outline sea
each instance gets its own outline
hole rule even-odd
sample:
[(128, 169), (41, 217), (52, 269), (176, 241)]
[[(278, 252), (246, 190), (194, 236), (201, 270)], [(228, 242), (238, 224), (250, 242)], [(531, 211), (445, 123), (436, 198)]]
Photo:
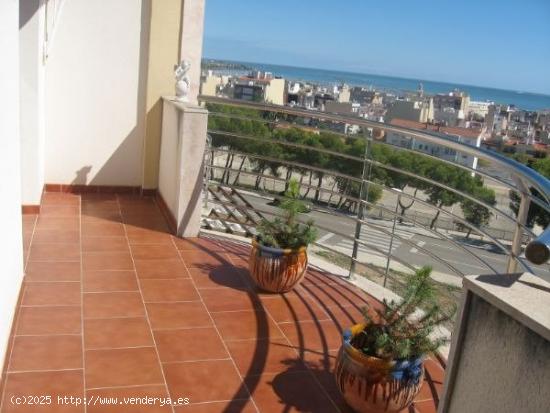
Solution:
[(422, 83), (424, 92), (429, 94), (448, 93), (456, 89), (466, 92), (470, 95), (471, 100), (478, 101), (488, 101), (500, 104), (513, 105), (521, 109), (532, 111), (550, 109), (550, 95), (477, 86), (454, 83), (415, 79), (340, 71), (260, 63), (242, 62), (229, 62), (258, 70), (271, 72), (275, 76), (280, 76), (286, 79), (297, 81), (307, 81), (322, 85), (331, 85), (344, 83), (353, 86), (369, 87), (376, 90), (399, 93), (414, 91), (418, 89), (420, 83)]

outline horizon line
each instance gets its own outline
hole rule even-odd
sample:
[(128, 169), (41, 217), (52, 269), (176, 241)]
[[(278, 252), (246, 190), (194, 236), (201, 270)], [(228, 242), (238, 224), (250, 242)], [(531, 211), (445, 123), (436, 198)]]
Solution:
[(257, 62), (216, 58), (203, 56), (201, 60), (207, 59), (235, 63), (258, 64), (277, 66), (301, 69), (317, 70), (327, 72), (336, 72), (359, 75), (364, 75), (384, 77), (415, 81), (421, 82), (442, 83), (454, 86), (462, 86), (489, 89), (498, 91), (509, 92), (520, 94), (525, 94), (536, 95), (548, 98), (550, 98), (550, 94), (525, 90), (504, 89), (499, 87), (478, 85), (455, 82), (437, 80), (423, 79), (412, 77), (389, 75), (353, 71), (338, 69), (327, 69), (304, 66), (297, 66), (285, 64), (264, 62)]

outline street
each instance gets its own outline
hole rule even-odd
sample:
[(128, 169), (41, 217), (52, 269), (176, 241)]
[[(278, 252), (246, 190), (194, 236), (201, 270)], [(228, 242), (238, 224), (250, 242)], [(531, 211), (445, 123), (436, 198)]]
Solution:
[[(423, 248), (466, 275), (493, 273), (505, 273), (507, 260), (507, 256), (497, 247), (490, 243), (477, 240), (466, 240), (462, 237), (452, 233), (444, 234), (452, 238), (472, 254), (468, 253), (450, 241), (440, 238), (426, 230), (406, 224), (397, 223), (392, 248), (393, 255), (398, 259), (416, 267), (431, 265), (434, 272), (440, 274), (443, 282), (446, 277), (454, 277), (448, 279), (449, 283), (455, 284), (459, 282), (460, 276), (446, 265), (422, 252)], [(303, 219), (313, 219), (317, 226), (324, 228), (319, 230), (317, 242), (321, 245), (326, 246), (350, 256), (353, 248), (353, 236), (355, 232), (355, 221), (351, 218), (339, 216), (316, 210), (303, 215)], [(386, 255), (368, 247), (372, 246), (386, 253), (389, 251), (393, 221), (386, 220), (366, 219), (367, 225), (363, 225), (360, 239), (366, 244), (360, 244), (358, 258), (361, 261), (382, 267), (386, 265)], [(272, 200), (246, 193), (244, 197), (251, 204), (260, 210), (271, 212), (280, 212), (277, 207), (269, 205)], [(550, 272), (548, 265), (538, 266), (530, 265), (534, 273), (550, 282)], [(398, 264), (395, 260), (391, 260), (391, 269), (403, 270), (407, 267)], [(480, 258), (485, 264), (471, 254)], [(349, 235), (349, 238), (341, 235)]]

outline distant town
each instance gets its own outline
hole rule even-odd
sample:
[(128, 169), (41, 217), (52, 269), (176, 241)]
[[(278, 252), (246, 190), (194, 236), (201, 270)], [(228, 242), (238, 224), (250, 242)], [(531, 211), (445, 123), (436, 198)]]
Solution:
[[(505, 153), (541, 157), (545, 157), (550, 150), (550, 109), (530, 111), (489, 101), (475, 101), (464, 91), (450, 89), (448, 93), (430, 94), (424, 92), (422, 83), (418, 84), (417, 90), (404, 92), (381, 90), (371, 87), (364, 87), (345, 84), (323, 85), (308, 81), (297, 81), (286, 79), (274, 73), (256, 70), (249, 65), (210, 60), (202, 63), (201, 94), (207, 96), (215, 96), (280, 105), (357, 117), (412, 129), (425, 130), (446, 135), (473, 146), (482, 146)], [(476, 168), (478, 159), (463, 154), (459, 154), (439, 146), (423, 143), (395, 133), (389, 133), (384, 138), (388, 143), (406, 147)], [(360, 130), (355, 124), (339, 124), (340, 132), (352, 135)]]

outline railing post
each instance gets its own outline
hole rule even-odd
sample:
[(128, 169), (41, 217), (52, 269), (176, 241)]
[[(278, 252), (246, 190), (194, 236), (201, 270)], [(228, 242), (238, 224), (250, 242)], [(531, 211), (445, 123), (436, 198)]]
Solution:
[(212, 137), (208, 134), (206, 140), (206, 145), (204, 155), (204, 187), (203, 204), (203, 208), (208, 208), (209, 187), (210, 179), (214, 158), (212, 151)]
[(394, 188), (394, 190), (399, 191), (397, 198), (394, 217), (393, 218), (392, 232), (389, 246), (386, 267), (384, 277), (383, 286), (386, 287), (390, 264), (394, 238), (398, 212), (399, 210), (399, 206), (401, 195), (401, 190), (396, 188)]
[(365, 151), (363, 157), (362, 179), (361, 181), (357, 217), (353, 247), (349, 275), (351, 279), (354, 275), (358, 253), (359, 244), (358, 241), (361, 236), (362, 221), (364, 218), (364, 212), (365, 204), (363, 201), (367, 199), (368, 195), (368, 184), (367, 179), (370, 173), (370, 163), (367, 162), (369, 151), (369, 146), (368, 131), (365, 131)]
[(530, 204), (530, 200), (527, 194), (522, 187), (524, 185), (520, 185), (521, 192), (520, 193), (521, 198), (518, 213), (516, 219), (516, 225), (512, 241), (511, 249), (507, 265), (507, 273), (509, 274), (517, 272), (517, 258), (520, 254), (523, 236), (523, 230), (522, 225), (526, 224)]

